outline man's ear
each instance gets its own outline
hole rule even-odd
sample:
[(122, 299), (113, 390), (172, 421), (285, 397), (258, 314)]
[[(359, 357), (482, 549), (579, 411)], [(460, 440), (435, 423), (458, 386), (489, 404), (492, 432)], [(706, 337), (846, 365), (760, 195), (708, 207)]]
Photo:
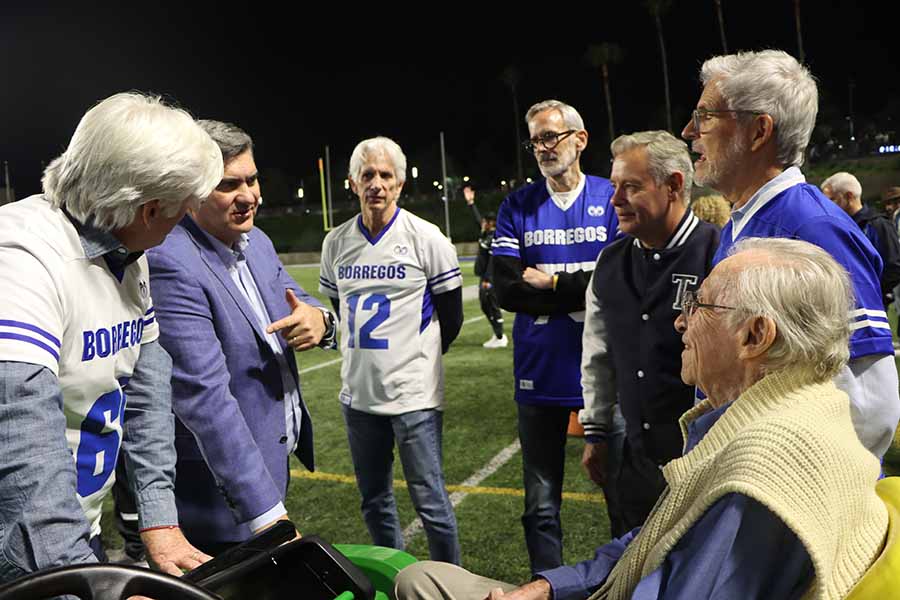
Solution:
[(576, 147), (579, 152), (582, 152), (587, 148), (589, 136), (587, 130), (579, 130), (574, 134), (576, 137)]
[(666, 182), (670, 193), (670, 200), (674, 199), (671, 196), (673, 193), (676, 198), (681, 198), (684, 190), (684, 174), (679, 171), (675, 171), (669, 175)]
[(775, 321), (768, 317), (756, 316), (746, 321), (740, 330), (740, 345), (739, 356), (743, 359), (750, 359), (759, 358), (765, 355), (774, 343), (777, 332)]
[(142, 204), (139, 210), (139, 215), (142, 223), (147, 227), (148, 227), (157, 219), (161, 216), (162, 212), (159, 199), (155, 199)]
[(774, 136), (774, 121), (771, 115), (765, 114), (755, 116), (752, 125), (752, 129), (751, 146), (752, 150), (757, 150), (773, 140)]

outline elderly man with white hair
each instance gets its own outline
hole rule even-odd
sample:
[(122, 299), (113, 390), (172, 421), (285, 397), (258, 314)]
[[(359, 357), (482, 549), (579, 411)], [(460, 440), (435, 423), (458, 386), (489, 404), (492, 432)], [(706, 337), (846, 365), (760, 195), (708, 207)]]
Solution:
[(209, 194), (221, 178), (224, 166), (217, 146), (186, 112), (166, 106), (159, 98), (124, 92), (101, 101), (83, 116), (65, 152), (48, 165), (43, 180), (44, 193), (0, 208), (0, 349), (0, 551), (0, 582), (51, 567), (104, 559), (99, 527), (103, 501), (114, 482), (114, 472), (119, 454), (127, 463), (136, 497), (141, 535), (150, 563), (176, 576), (210, 558), (187, 543), (178, 526), (173, 489), (175, 458), (170, 380), (172, 360), (159, 344), (145, 250), (160, 243), (186, 212)]
[(412, 502), (424, 526), (432, 559), (456, 563), (461, 559), (455, 515), (445, 487), (442, 464), (443, 374), (441, 356), (458, 334), (462, 323), (461, 275), (455, 249), (437, 227), (396, 205), (405, 181), (407, 160), (398, 144), (384, 136), (360, 141), (351, 155), (349, 172), (350, 186), (360, 201), (361, 214), (330, 231), (323, 242), (319, 290), (330, 298), (340, 316), (340, 347), (343, 357), (340, 396), (356, 476), (362, 499), (362, 512), (374, 544), (401, 549), (404, 543), (393, 491), (393, 449), (396, 442)]
[(768, 50), (713, 57), (703, 64), (700, 75), (704, 90), (681, 136), (692, 141), (692, 149), (701, 155), (695, 164), (695, 180), (722, 193), (733, 207), (732, 217), (722, 230), (721, 243), (713, 262), (724, 259), (732, 245), (743, 237), (778, 237), (800, 239), (819, 245), (849, 272), (856, 301), (847, 315), (851, 323), (850, 362), (836, 376), (836, 384), (850, 396), (855, 427), (863, 444), (879, 458), (889, 449), (900, 417), (900, 396), (890, 328), (882, 300), (880, 277), (883, 263), (876, 250), (851, 219), (814, 186), (807, 183), (800, 169), (814, 124), (819, 102), (816, 83), (809, 71), (784, 51)]
[(698, 290), (686, 291), (675, 326), (683, 340), (681, 379), (702, 389), (708, 397), (681, 417), (685, 454), (661, 468), (668, 486), (642, 527), (599, 548), (592, 560), (540, 573), (535, 581), (518, 588), (471, 574), (455, 566), (424, 562), (407, 567), (396, 579), (397, 599), (532, 600), (699, 598), (722, 600), (738, 598), (843, 599), (880, 554), (888, 526), (887, 510), (875, 492), (879, 463), (863, 446), (855, 434), (848, 397), (835, 386), (832, 378), (847, 363), (850, 325), (845, 317), (854, 300), (846, 271), (821, 248), (799, 240), (746, 238), (733, 247), (733, 254), (717, 265)]
[(893, 290), (900, 284), (900, 242), (897, 231), (889, 220), (862, 202), (862, 186), (855, 176), (847, 172), (838, 172), (827, 178), (820, 186), (822, 192), (853, 219), (878, 252), (883, 262), (883, 270), (881, 276), (881, 286), (883, 302), (885, 307), (894, 300)]

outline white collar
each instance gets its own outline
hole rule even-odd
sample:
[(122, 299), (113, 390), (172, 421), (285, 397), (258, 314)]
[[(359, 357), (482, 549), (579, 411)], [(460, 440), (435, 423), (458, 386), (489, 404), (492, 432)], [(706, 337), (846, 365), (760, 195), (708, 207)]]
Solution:
[(787, 189), (799, 184), (807, 182), (805, 177), (798, 167), (792, 166), (775, 177), (762, 186), (748, 201), (744, 206), (734, 211), (740, 215), (739, 221), (735, 223), (732, 232), (732, 241), (736, 240), (741, 231), (744, 227), (760, 209), (776, 196)]
[(549, 178), (545, 183), (551, 198), (558, 208), (565, 211), (575, 202), (582, 192), (585, 186), (586, 179), (583, 173), (579, 173), (580, 178), (578, 183), (572, 190), (565, 192), (557, 192), (552, 189), (549, 183)]

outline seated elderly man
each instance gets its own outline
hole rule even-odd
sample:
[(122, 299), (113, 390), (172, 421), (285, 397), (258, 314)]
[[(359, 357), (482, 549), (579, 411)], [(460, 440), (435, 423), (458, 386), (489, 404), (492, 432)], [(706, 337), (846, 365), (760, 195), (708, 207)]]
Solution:
[(853, 298), (847, 274), (826, 252), (804, 241), (748, 238), (735, 245), (733, 254), (714, 269), (697, 293), (686, 292), (675, 326), (683, 335), (682, 379), (706, 392), (707, 399), (681, 417), (686, 454), (662, 467), (668, 487), (643, 526), (599, 548), (591, 560), (538, 573), (535, 580), (519, 588), (471, 574), (455, 566), (429, 562), (415, 563), (397, 577), (397, 600), (446, 598), (506, 600), (540, 599), (759, 598), (843, 598), (879, 555), (887, 528), (887, 511), (873, 490), (879, 471), (878, 461), (863, 447), (854, 432), (848, 398), (831, 380), (848, 359), (849, 325), (846, 316)]

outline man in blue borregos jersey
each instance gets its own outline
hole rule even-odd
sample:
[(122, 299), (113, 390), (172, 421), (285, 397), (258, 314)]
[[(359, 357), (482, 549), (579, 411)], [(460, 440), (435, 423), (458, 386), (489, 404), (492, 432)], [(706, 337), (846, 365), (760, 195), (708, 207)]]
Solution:
[(581, 117), (573, 107), (555, 100), (547, 100), (531, 107), (526, 116), (530, 137), (527, 148), (533, 152), (544, 178), (509, 195), (499, 209), (493, 246), (494, 285), (502, 308), (517, 313), (513, 327), (515, 395), (518, 406), (518, 426), (523, 455), (525, 510), (522, 518), (532, 572), (562, 565), (562, 533), (559, 515), (564, 467), (564, 453), (569, 414), (583, 406), (580, 371), (585, 292), (598, 254), (616, 235), (618, 221), (609, 201), (614, 191), (607, 179), (582, 174), (579, 159), (589, 140)]
[(814, 186), (807, 183), (800, 169), (815, 122), (818, 105), (817, 86), (809, 71), (784, 51), (769, 50), (714, 57), (704, 62), (700, 75), (704, 88), (693, 115), (681, 134), (700, 156), (695, 165), (695, 182), (719, 190), (733, 206), (732, 219), (724, 226), (714, 264), (724, 259), (735, 242), (744, 237), (778, 237), (799, 239), (813, 243), (828, 251), (851, 275), (856, 304), (849, 315), (852, 332), (850, 343), (851, 360), (835, 379), (836, 385), (850, 396), (854, 426), (863, 444), (878, 457), (882, 457), (891, 444), (900, 415), (900, 397), (890, 329), (882, 301), (880, 282), (882, 258), (853, 220)]

